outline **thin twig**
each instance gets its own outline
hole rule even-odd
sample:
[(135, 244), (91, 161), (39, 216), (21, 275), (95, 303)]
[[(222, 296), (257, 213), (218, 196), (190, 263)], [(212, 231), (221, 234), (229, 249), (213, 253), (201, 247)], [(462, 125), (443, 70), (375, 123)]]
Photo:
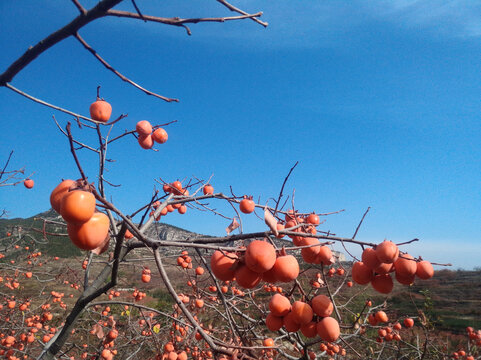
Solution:
[(104, 65), (107, 69), (111, 71), (120, 78), (124, 81), (128, 83), (147, 94), (161, 99), (168, 102), (177, 102), (180, 100), (173, 98), (169, 98), (155, 93), (151, 91), (144, 88), (126, 77), (119, 72), (108, 63), (89, 45), (85, 41), (77, 32), (73, 35), (84, 47), (87, 50)]

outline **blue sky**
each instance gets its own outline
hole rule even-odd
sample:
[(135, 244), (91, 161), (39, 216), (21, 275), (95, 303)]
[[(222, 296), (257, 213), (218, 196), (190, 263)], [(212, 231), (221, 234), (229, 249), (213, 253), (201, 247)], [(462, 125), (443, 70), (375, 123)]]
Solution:
[[(343, 213), (328, 217), (322, 228), (347, 237), (352, 235), (366, 207), (372, 208), (357, 238), (378, 243), (385, 238), (400, 242), (418, 237), (421, 241), (403, 249), (435, 262), (452, 262), (455, 268), (472, 268), (480, 265), (480, 171), (479, 118), (481, 79), (479, 56), (481, 48), (481, 5), (474, 2), (402, 1), (334, 1), (312, 2), (244, 0), (234, 3), (249, 12), (264, 11), (263, 20), (270, 23), (266, 29), (251, 21), (191, 25), (192, 36), (186, 36), (184, 29), (123, 19), (104, 18), (81, 29), (80, 34), (110, 63), (133, 80), (162, 95), (180, 98), (180, 103), (166, 103), (147, 96), (122, 82), (100, 64), (74, 40), (69, 38), (40, 56), (17, 76), (11, 84), (37, 97), (85, 115), (99, 85), (103, 95), (113, 106), (113, 115), (130, 114), (113, 129), (115, 135), (134, 128), (136, 122), (145, 119), (157, 124), (179, 120), (167, 128), (170, 140), (156, 152), (142, 150), (132, 137), (110, 146), (108, 155), (117, 161), (108, 165), (107, 178), (123, 187), (108, 190), (114, 202), (127, 214), (148, 200), (159, 177), (169, 181), (195, 176), (207, 180), (212, 174), (216, 190), (259, 196), (262, 203), (277, 196), (285, 175), (297, 160), (299, 164), (286, 186), (288, 196), (295, 190), (295, 206), (301, 211), (326, 212), (345, 209)], [(56, 129), (52, 115), (64, 126), (70, 117), (31, 102), (4, 88), (0, 89), (0, 162), (6, 159), (10, 150), (16, 151), (10, 167), (26, 167), (27, 173), (34, 172), (35, 188), (29, 191), (20, 186), (1, 189), (0, 204), (13, 217), (27, 217), (49, 208), (48, 195), (61, 178), (78, 178), (65, 137)], [(0, 72), (29, 47), (76, 16), (76, 8), (69, 2), (24, 0), (21, 7), (11, 2), (0, 2), (1, 47)], [(229, 12), (215, 1), (195, 1), (137, 2), (146, 14), (183, 17), (230, 16)], [(226, 219), (190, 210), (189, 216), (171, 215), (164, 221), (201, 233), (224, 235)], [(84, 152), (79, 154), (90, 179), (95, 182), (97, 156)], [(264, 229), (263, 222), (253, 216), (243, 217), (246, 232)], [(95, 145), (95, 134), (74, 128), (75, 137)], [(233, 215), (225, 205), (213, 202), (212, 206)], [(83, 1), (87, 8), (97, 2)], [(130, 1), (122, 8), (130, 10)]]

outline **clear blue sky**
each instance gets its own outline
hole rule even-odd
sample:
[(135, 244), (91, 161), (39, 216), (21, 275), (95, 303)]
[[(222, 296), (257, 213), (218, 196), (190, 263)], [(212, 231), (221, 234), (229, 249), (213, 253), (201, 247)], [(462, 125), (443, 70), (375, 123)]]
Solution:
[[(168, 127), (169, 141), (156, 152), (141, 150), (133, 137), (112, 145), (108, 155), (117, 161), (108, 165), (107, 178), (123, 187), (108, 190), (114, 202), (127, 214), (149, 200), (157, 177), (170, 181), (195, 176), (206, 180), (212, 173), (214, 189), (228, 193), (231, 184), (236, 194), (260, 195), (262, 203), (277, 195), (284, 177), (296, 160), (300, 163), (286, 186), (289, 196), (295, 188), (295, 203), (298, 210), (324, 212), (346, 209), (342, 214), (330, 216), (322, 227), (341, 236), (351, 236), (367, 206), (372, 208), (357, 238), (378, 243), (385, 238), (400, 242), (417, 237), (422, 241), (403, 249), (432, 261), (453, 263), (455, 268), (471, 268), (481, 265), (480, 179), (481, 7), (480, 2), (397, 1), (241, 1), (233, 3), (250, 12), (264, 11), (263, 20), (269, 22), (267, 30), (251, 21), (192, 25), (192, 37), (179, 28), (124, 19), (104, 18), (81, 29), (80, 34), (110, 63), (133, 80), (163, 95), (180, 98), (180, 103), (166, 103), (148, 96), (122, 82), (87, 53), (75, 39), (68, 39), (43, 54), (19, 74), (11, 84), (37, 97), (85, 115), (99, 85), (105, 98), (113, 105), (113, 115), (130, 114), (113, 129), (114, 135), (133, 128), (138, 120), (146, 119), (157, 124), (178, 119), (178, 123)], [(35, 188), (27, 191), (23, 186), (0, 189), (0, 207), (7, 209), (10, 217), (28, 217), (49, 208), (48, 195), (61, 178), (78, 178), (66, 138), (56, 129), (52, 115), (64, 126), (70, 117), (34, 103), (4, 88), (0, 88), (0, 161), (3, 165), (11, 149), (15, 152), (10, 168), (25, 166), (28, 173), (34, 172)], [(78, 14), (71, 2), (25, 0), (21, 3), (0, 2), (0, 72), (27, 49)], [(233, 15), (217, 2), (204, 0), (154, 2), (137, 0), (144, 13), (161, 16), (199, 17)], [(190, 210), (187, 215), (170, 215), (165, 221), (203, 234), (225, 234), (226, 219)], [(91, 180), (95, 181), (97, 156), (83, 151), (80, 156)], [(244, 217), (246, 231), (264, 230), (263, 222), (252, 216)], [(73, 127), (77, 138), (95, 144), (94, 134)], [(211, 205), (234, 215), (220, 203)], [(81, 1), (90, 8), (96, 1)], [(132, 10), (128, 1), (124, 9)]]

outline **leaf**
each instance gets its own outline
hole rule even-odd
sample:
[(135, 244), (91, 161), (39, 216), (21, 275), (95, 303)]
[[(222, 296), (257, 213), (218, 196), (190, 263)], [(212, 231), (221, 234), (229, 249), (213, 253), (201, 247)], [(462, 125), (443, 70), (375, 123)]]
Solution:
[(226, 229), (227, 234), (230, 235), (231, 232), (236, 229), (240, 226), (238, 222), (237, 221), (236, 217), (234, 217), (231, 223)]
[(160, 331), (160, 325), (158, 324), (156, 324), (153, 328), (154, 333), (158, 334)]
[(97, 323), (93, 325), (91, 333), (92, 335), (96, 335), (99, 339), (101, 339), (105, 337), (105, 335), (103, 331), (102, 326)]
[(277, 221), (267, 208), (266, 206), (264, 209), (264, 220), (265, 222), (274, 234), (276, 236), (280, 235), (279, 234), (277, 228)]

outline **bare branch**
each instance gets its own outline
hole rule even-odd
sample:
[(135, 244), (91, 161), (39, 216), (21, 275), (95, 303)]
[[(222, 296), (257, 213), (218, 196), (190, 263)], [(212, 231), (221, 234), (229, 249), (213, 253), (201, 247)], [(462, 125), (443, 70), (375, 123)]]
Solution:
[[(237, 8), (224, 0), (216, 0), (220, 3), (226, 7), (230, 10), (244, 15), (248, 15), (246, 12), (238, 8)], [(260, 20), (256, 17), (250, 17), (252, 20), (261, 25), (265, 27), (269, 26), (268, 25), (268, 23)], [(262, 13), (263, 12), (259, 13), (262, 14)]]
[(161, 99), (168, 102), (178, 102), (179, 100), (177, 99), (165, 97), (148, 90), (139, 85), (126, 77), (119, 72), (108, 63), (89, 45), (85, 41), (78, 33), (75, 33), (74, 36), (84, 47), (87, 50), (104, 65), (107, 69), (111, 71), (120, 78), (124, 81), (128, 83), (147, 94)]
[[(183, 26), (189, 23), (195, 24), (203, 22), (223, 22), (237, 20), (241, 20), (250, 18), (252, 19), (256, 19), (262, 15), (262, 11), (254, 14), (250, 14), (243, 12), (241, 16), (224, 17), (188, 18), (180, 18), (176, 17), (172, 18), (167, 18), (148, 15), (143, 15), (141, 16), (138, 14), (130, 12), (110, 9), (107, 13), (108, 16), (112, 16), (128, 18), (137, 19), (147, 21), (160, 23), (168, 25), (179, 26)], [(265, 25), (267, 27), (267, 23), (259, 22)]]
[(123, 0), (103, 0), (85, 14), (80, 15), (66, 25), (40, 41), (35, 45), (31, 47), (20, 57), (14, 62), (10, 66), (3, 74), (0, 74), (0, 86), (6, 86), (6, 84), (12, 81), (15, 76), (41, 54), (53, 46), (65, 39), (75, 34), (79, 29), (98, 18), (105, 16), (108, 10), (121, 2)]
[(80, 12), (82, 15), (86, 15), (87, 11), (80, 3), (78, 0), (72, 0), (72, 1), (77, 8)]
[(16, 88), (7, 82), (4, 86), (13, 91), (33, 101), (46, 106), (73, 116), (77, 118), (79, 118), (95, 123), (100, 123), (92, 119), (70, 111), (55, 105), (53, 105), (44, 101), (34, 97)]

